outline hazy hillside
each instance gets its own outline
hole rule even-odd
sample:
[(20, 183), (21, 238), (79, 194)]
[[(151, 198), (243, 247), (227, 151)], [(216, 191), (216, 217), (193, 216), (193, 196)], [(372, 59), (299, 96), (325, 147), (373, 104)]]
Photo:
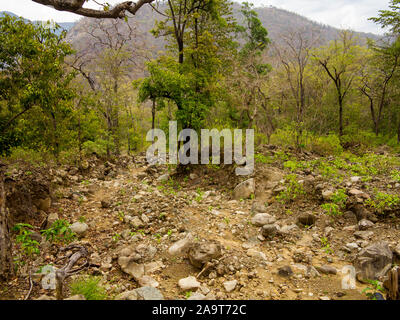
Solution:
[[(69, 31), (75, 24), (75, 22), (62, 22), (58, 23), (61, 27), (63, 29), (67, 31)], [(14, 17), (18, 17), (19, 16), (11, 12), (7, 11), (3, 11), (1, 12), (0, 13), (0, 17), (2, 17), (6, 14), (7, 14)], [(39, 23), (42, 21), (34, 21)]]
[[(321, 34), (321, 38), (327, 41), (337, 38), (339, 29), (318, 23), (311, 20), (298, 14), (273, 7), (260, 7), (255, 10), (259, 13), (259, 17), (263, 24), (268, 30), (270, 37), (273, 41), (279, 41), (280, 35), (290, 30), (306, 30), (307, 32), (313, 30)], [(163, 43), (161, 39), (156, 39), (148, 32), (154, 27), (154, 21), (162, 17), (149, 7), (145, 7), (134, 17), (129, 19), (129, 24), (137, 29), (137, 38), (145, 39), (149, 49), (157, 51), (163, 49)], [(89, 18), (83, 18), (75, 24), (75, 26), (69, 31), (68, 40), (79, 48), (90, 40), (86, 31), (93, 25), (93, 19)], [(240, 11), (240, 6), (234, 3), (234, 15), (240, 24), (242, 18)], [(369, 38), (378, 39), (379, 36), (372, 34), (359, 32), (358, 35), (361, 39)]]

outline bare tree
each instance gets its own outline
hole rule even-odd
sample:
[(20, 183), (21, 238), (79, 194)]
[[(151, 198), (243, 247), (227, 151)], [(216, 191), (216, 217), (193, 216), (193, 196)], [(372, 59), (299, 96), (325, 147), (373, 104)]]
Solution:
[(306, 101), (307, 79), (306, 69), (310, 61), (311, 55), (311, 50), (321, 42), (321, 36), (319, 31), (304, 29), (302, 30), (289, 30), (279, 37), (280, 42), (274, 45), (274, 48), (279, 60), (285, 71), (288, 84), (290, 89), (290, 93), (296, 105), (296, 144), (299, 149), (300, 146), (300, 141), (302, 136), (303, 130), (304, 115), (306, 107)]

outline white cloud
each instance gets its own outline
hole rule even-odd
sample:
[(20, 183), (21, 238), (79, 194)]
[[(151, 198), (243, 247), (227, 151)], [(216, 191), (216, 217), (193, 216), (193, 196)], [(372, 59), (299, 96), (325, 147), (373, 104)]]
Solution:
[[(384, 9), (388, 7), (389, 0), (292, 0), (247, 0), (259, 6), (264, 5), (266, 6), (271, 5), (298, 13), (318, 22), (341, 28), (350, 28), (358, 31), (382, 33), (380, 27), (368, 20), (369, 17), (376, 16), (379, 10)], [(77, 21), (80, 17), (71, 13), (57, 11), (51, 8), (36, 3), (30, 0), (0, 0), (0, 11), (10, 11), (16, 14), (32, 20), (53, 20), (61, 22)], [(108, 3), (115, 4), (123, 0), (107, 0)], [(97, 6), (92, 3), (92, 7)]]

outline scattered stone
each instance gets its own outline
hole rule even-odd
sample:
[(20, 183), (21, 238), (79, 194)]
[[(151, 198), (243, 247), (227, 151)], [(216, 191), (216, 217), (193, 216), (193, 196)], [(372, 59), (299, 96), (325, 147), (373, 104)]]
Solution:
[(86, 223), (78, 222), (74, 222), (70, 227), (71, 231), (75, 233), (79, 236), (84, 236), (88, 229), (89, 228), (87, 224)]
[(137, 289), (133, 290), (136, 291), (138, 298), (138, 300), (164, 300), (164, 296), (162, 294), (158, 289), (152, 287), (144, 286), (146, 287), (141, 287)]
[(159, 284), (156, 280), (149, 276), (145, 275), (138, 280), (139, 285), (143, 287), (147, 287), (146, 286), (157, 288), (159, 285)]
[(223, 283), (223, 285), (226, 291), (229, 293), (235, 290), (236, 287), (238, 282), (237, 280), (233, 280), (231, 281), (227, 281)]
[(354, 233), (354, 236), (359, 239), (367, 240), (371, 238), (374, 234), (372, 231), (358, 231)]
[(63, 300), (86, 300), (85, 296), (81, 295), (83, 294), (77, 294), (79, 295), (75, 295), (65, 299)]
[(47, 220), (47, 224), (46, 226), (47, 228), (51, 227), (51, 226), (55, 221), (59, 220), (59, 217), (57, 213), (50, 213), (48, 216)]
[(184, 291), (193, 291), (198, 289), (201, 285), (201, 283), (197, 281), (197, 279), (193, 276), (188, 276), (190, 277), (180, 279), (178, 282), (179, 287)]
[(131, 290), (133, 291), (127, 291), (120, 294), (115, 297), (115, 300), (138, 300), (139, 296), (136, 290)]
[(158, 183), (159, 182), (163, 182), (168, 181), (169, 177), (170, 177), (168, 173), (164, 174), (157, 178)]
[(173, 256), (183, 255), (186, 254), (190, 247), (193, 241), (193, 236), (190, 232), (189, 234), (187, 234), (185, 238), (180, 240), (176, 242), (168, 249), (168, 253)]
[(318, 272), (325, 274), (329, 274), (336, 275), (337, 273), (337, 269), (331, 266), (327, 265), (322, 265), (324, 266), (317, 266), (316, 268)]
[(267, 207), (265, 206), (266, 205), (260, 202), (254, 201), (252, 205), (251, 211), (255, 213), (263, 213), (267, 211)]
[(277, 225), (271, 224), (269, 225), (264, 225), (262, 229), (262, 236), (269, 239), (273, 238), (276, 234), (278, 230), (276, 226)]
[(44, 294), (42, 295), (38, 298), (35, 300), (56, 300), (56, 298), (51, 296), (48, 296)]
[(188, 254), (189, 259), (192, 265), (198, 268), (202, 268), (204, 264), (214, 259), (221, 257), (222, 253), (222, 249), (220, 243), (208, 242), (203, 243), (196, 243), (189, 249)]
[(366, 230), (374, 226), (374, 223), (366, 219), (363, 219), (358, 222), (359, 231), (360, 230)]
[(261, 227), (265, 225), (267, 225), (275, 223), (276, 221), (275, 217), (272, 216), (266, 213), (258, 213), (251, 219), (251, 223), (256, 226)]
[(278, 269), (278, 275), (282, 276), (283, 277), (290, 277), (293, 273), (293, 272), (290, 266), (283, 266)]

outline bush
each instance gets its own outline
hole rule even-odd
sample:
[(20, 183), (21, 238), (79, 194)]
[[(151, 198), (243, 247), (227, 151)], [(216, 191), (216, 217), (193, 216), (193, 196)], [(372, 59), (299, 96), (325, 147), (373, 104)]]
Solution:
[(88, 300), (104, 300), (108, 298), (107, 294), (106, 289), (99, 284), (101, 280), (100, 278), (92, 276), (82, 276), (71, 283), (70, 287), (72, 295), (77, 295), (81, 294)]
[(343, 151), (340, 140), (338, 136), (334, 134), (329, 134), (328, 136), (314, 137), (310, 142), (309, 149), (313, 152), (321, 156), (338, 155), (340, 155)]

